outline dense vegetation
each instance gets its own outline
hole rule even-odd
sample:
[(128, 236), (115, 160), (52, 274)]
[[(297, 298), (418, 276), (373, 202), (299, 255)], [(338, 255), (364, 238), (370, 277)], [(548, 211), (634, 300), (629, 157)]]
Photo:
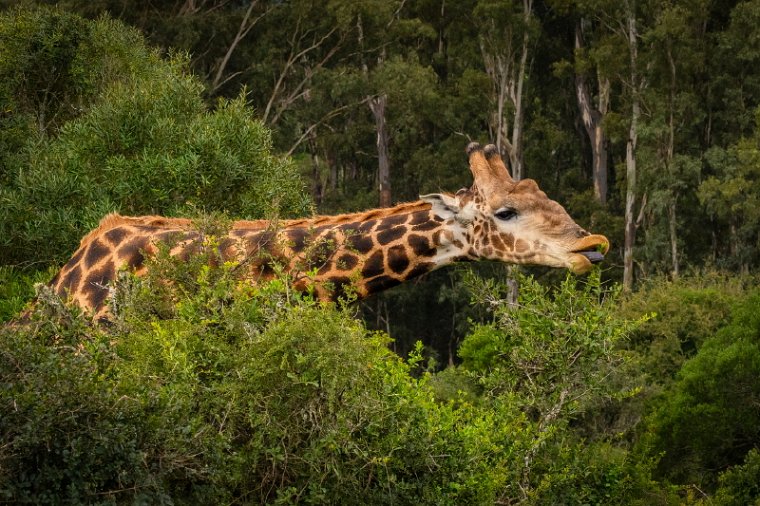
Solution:
[[(11, 503), (548, 504), (760, 504), (760, 300), (756, 272), (760, 255), (760, 129), (760, 43), (755, 35), (760, 2), (674, 1), (376, 1), (62, 1), (57, 8), (36, 8), (6, 0), (0, 13), (0, 321), (8, 320), (35, 296), (34, 282), (46, 281), (105, 212), (192, 216), (208, 236), (207, 251), (185, 264), (159, 254), (147, 278), (121, 276), (114, 293), (114, 325), (103, 329), (41, 288), (30, 324), (0, 328), (0, 501)], [(516, 175), (534, 178), (582, 224), (614, 241), (603, 270), (579, 280), (554, 270), (519, 274), (519, 304), (509, 304), (502, 266), (478, 265), (440, 271), (362, 304), (324, 305), (291, 291), (286, 276), (258, 288), (240, 282), (233, 264), (211, 269), (215, 239), (231, 217), (275, 217), (358, 209), (470, 184), (462, 149), (468, 139), (495, 139)]]

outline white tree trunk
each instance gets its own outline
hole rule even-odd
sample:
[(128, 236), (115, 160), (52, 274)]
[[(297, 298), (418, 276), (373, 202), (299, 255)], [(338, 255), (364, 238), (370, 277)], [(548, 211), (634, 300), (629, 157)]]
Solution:
[[(672, 53), (672, 49), (669, 44), (667, 52), (671, 76), (669, 103), (669, 131), (667, 151), (667, 165), (669, 172), (674, 170), (673, 164), (675, 136), (675, 124), (676, 90), (677, 77), (675, 61)], [(677, 195), (675, 191), (671, 191), (670, 196), (671, 200), (668, 206), (668, 214), (671, 248), (672, 274), (673, 278), (678, 278), (680, 269), (678, 254), (677, 217)]]
[(624, 262), (623, 287), (628, 292), (633, 288), (634, 274), (633, 250), (636, 234), (636, 222), (634, 216), (634, 209), (636, 198), (636, 179), (637, 175), (636, 158), (636, 150), (638, 130), (638, 122), (640, 114), (639, 80), (637, 70), (637, 39), (635, 9), (635, 4), (632, 0), (629, 5), (628, 20), (628, 39), (630, 56), (631, 100), (631, 113), (629, 133), (626, 149), (626, 192), (625, 215)]
[(390, 171), (388, 141), (389, 143), (386, 121), (386, 115), (387, 95), (384, 93), (372, 98), (368, 103), (375, 120), (377, 136), (378, 166), (379, 202), (380, 207), (390, 207), (392, 202), (391, 191)]
[[(530, 41), (529, 25), (532, 19), (533, 0), (523, 0), (523, 35), (518, 49), (512, 40), (513, 32), (512, 27), (499, 27), (505, 31), (504, 40), (500, 40), (495, 25), (492, 36), (481, 39), (481, 48), (486, 72), (491, 79), (493, 85), (495, 108), (492, 118), (491, 130), (495, 137), (495, 143), (501, 154), (508, 159), (513, 179), (520, 180), (523, 175), (523, 146), (525, 109), (524, 88), (529, 65)], [(512, 117), (508, 117), (511, 109)]]

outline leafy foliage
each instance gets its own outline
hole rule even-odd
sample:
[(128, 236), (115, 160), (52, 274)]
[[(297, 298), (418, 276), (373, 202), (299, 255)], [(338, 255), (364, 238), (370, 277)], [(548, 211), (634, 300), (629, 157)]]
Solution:
[[(125, 214), (192, 214), (194, 210), (224, 210), (239, 216), (257, 217), (299, 214), (308, 210), (309, 202), (293, 163), (271, 155), (271, 135), (261, 122), (253, 119), (242, 94), (234, 101), (219, 101), (215, 110), (210, 111), (202, 99), (203, 86), (196, 78), (186, 73), (187, 60), (179, 55), (169, 61), (160, 60), (142, 44), (142, 50), (129, 55), (128, 65), (140, 65), (142, 57), (150, 60), (148, 71), (131, 73), (125, 82), (110, 80), (86, 113), (64, 125), (57, 136), (29, 145), (9, 186), (0, 190), (0, 230), (2, 237), (2, 262), (9, 263), (61, 260), (73, 250), (78, 240), (108, 212), (119, 211)], [(110, 30), (133, 35), (133, 31), (111, 21), (103, 21)], [(20, 18), (40, 16), (19, 11)], [(102, 29), (89, 35), (97, 37)]]
[(618, 293), (604, 289), (598, 269), (580, 288), (570, 275), (552, 292), (528, 277), (520, 277), (520, 297), (516, 306), (511, 306), (500, 296), (509, 290), (508, 286), (492, 281), (474, 282), (475, 298), (493, 309), (493, 322), (477, 326), (460, 346), (459, 353), (463, 360), (462, 368), (477, 379), (487, 401), (520, 428), (514, 436), (519, 465), (512, 467), (511, 485), (507, 493), (513, 497), (536, 504), (573, 503), (628, 504), (650, 488), (648, 464), (644, 462), (630, 464), (624, 447), (616, 448), (610, 440), (586, 446), (581, 440), (582, 417), (609, 396), (626, 397), (628, 392), (613, 390), (616, 384), (608, 380), (626, 356), (619, 346), (635, 324), (615, 315)]
[(0, 266), (0, 322), (7, 321), (19, 314), (25, 305), (27, 305), (33, 298), (35, 293), (34, 288), (35, 283), (40, 283), (49, 281), (54, 275), (53, 269), (28, 272), (22, 271), (6, 266)]
[(131, 80), (133, 75), (143, 75), (158, 64), (158, 55), (147, 47), (137, 30), (125, 27), (118, 22), (104, 18), (95, 22), (87, 22), (77, 15), (60, 10), (15, 9), (0, 15), (0, 108), (3, 112), (0, 121), (0, 182), (7, 183), (12, 173), (14, 153), (22, 148), (32, 138), (55, 135), (64, 124), (85, 112), (104, 88), (115, 82)]
[(29, 325), (2, 328), (0, 371), (1, 496), (7, 501), (35, 503), (113, 501), (196, 503), (246, 502), (291, 504), (358, 503), (488, 504), (504, 485), (502, 469), (510, 455), (509, 427), (467, 405), (437, 404), (426, 379), (413, 379), (409, 367), (387, 348), (387, 337), (369, 332), (345, 311), (293, 295), (284, 279), (256, 288), (241, 280), (233, 263), (210, 269), (208, 261), (218, 255), (214, 235), (208, 234), (203, 253), (185, 263), (163, 254), (154, 260), (145, 279), (124, 275), (116, 288), (112, 329), (94, 328), (86, 318), (42, 290), (39, 305)]
[(757, 449), (752, 449), (747, 455), (743, 464), (732, 468), (727, 471), (720, 476), (720, 485), (715, 495), (715, 502), (721, 504), (728, 506), (757, 505), (760, 501), (760, 489), (757, 487), (760, 482), (760, 455)]
[(634, 318), (642, 314), (651, 314), (651, 318), (633, 331), (628, 347), (636, 352), (640, 360), (641, 371), (646, 375), (644, 381), (651, 390), (658, 386), (669, 385), (686, 360), (694, 356), (706, 340), (730, 322), (732, 308), (737, 300), (742, 299), (753, 282), (751, 278), (743, 279), (730, 277), (720, 272), (706, 270), (674, 281), (655, 279), (642, 286), (640, 290), (626, 297), (621, 304), (620, 313), (625, 317)]
[(658, 470), (676, 483), (696, 483), (711, 489), (716, 486), (714, 470), (725, 470), (730, 466), (740, 464), (750, 450), (760, 444), (760, 413), (758, 399), (760, 371), (760, 319), (757, 309), (760, 299), (760, 293), (754, 291), (734, 307), (730, 324), (722, 328), (713, 336), (707, 338), (697, 354), (684, 364), (672, 389), (664, 393), (653, 413), (647, 418), (648, 437), (644, 443), (652, 454), (662, 454)]

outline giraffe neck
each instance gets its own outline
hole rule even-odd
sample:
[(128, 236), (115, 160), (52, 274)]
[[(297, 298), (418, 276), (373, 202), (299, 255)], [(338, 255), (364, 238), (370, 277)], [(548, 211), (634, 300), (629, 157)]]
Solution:
[[(361, 298), (386, 289), (452, 262), (472, 258), (465, 250), (466, 233), (458, 229), (454, 222), (434, 214), (429, 203), (416, 202), (361, 213), (283, 222), (273, 241), (272, 231), (260, 231), (261, 222), (237, 222), (229, 235), (239, 238), (237, 251), (245, 251), (247, 255), (259, 253), (265, 243), (268, 256), (278, 258), (295, 279), (296, 288), (304, 289), (311, 285), (321, 299), (333, 299), (351, 291)], [(256, 267), (251, 274), (258, 277), (266, 267), (253, 261)]]

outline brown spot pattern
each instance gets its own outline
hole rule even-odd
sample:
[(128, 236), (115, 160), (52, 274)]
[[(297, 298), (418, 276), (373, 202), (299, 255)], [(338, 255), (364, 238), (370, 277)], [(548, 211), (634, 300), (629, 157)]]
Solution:
[(399, 274), (403, 273), (408, 267), (410, 262), (403, 245), (396, 245), (388, 249), (388, 266), (394, 273)]

